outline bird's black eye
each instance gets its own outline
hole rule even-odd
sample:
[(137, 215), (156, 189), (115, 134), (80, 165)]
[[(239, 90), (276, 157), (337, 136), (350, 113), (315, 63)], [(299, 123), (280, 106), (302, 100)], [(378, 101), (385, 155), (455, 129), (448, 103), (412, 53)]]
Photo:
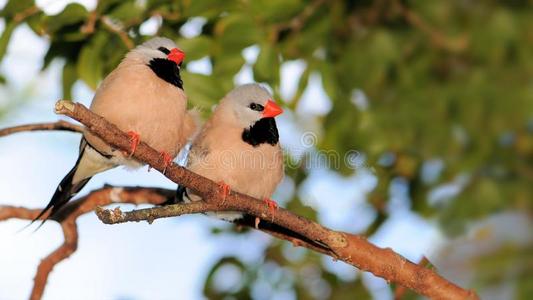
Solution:
[(157, 49), (167, 55), (171, 52), (167, 49), (168, 48), (163, 47), (160, 47)]
[(264, 109), (265, 108), (261, 105), (256, 103), (251, 103), (249, 107), (250, 107), (250, 109), (258, 111), (263, 111)]

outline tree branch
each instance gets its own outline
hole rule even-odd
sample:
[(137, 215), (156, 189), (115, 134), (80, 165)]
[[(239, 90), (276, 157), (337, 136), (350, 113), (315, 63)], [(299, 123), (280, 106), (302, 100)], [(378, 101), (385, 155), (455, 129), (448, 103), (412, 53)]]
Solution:
[[(341, 260), (364, 271), (368, 271), (391, 282), (399, 284), (414, 290), (418, 293), (434, 299), (478, 299), (474, 292), (463, 289), (439, 276), (436, 272), (414, 264), (388, 248), (383, 249), (369, 243), (365, 237), (350, 234), (329, 229), (281, 208), (272, 213), (263, 202), (243, 194), (232, 192), (223, 202), (218, 191), (218, 185), (212, 181), (175, 164), (166, 167), (165, 176), (176, 183), (183, 185), (196, 191), (205, 199), (205, 203), (181, 204), (142, 210), (123, 214), (119, 209), (114, 212), (100, 210), (98, 214), (103, 220), (112, 223), (143, 220), (152, 221), (157, 218), (175, 216), (190, 212), (199, 212), (203, 209), (222, 211), (241, 211), (273, 222), (325, 247), (324, 252), (336, 259)], [(128, 151), (130, 143), (128, 136), (116, 127), (92, 112), (82, 105), (68, 101), (57, 101), (56, 108), (57, 113), (66, 115), (82, 123), (93, 133), (113, 147), (124, 151)], [(148, 164), (162, 173), (165, 166), (165, 162), (159, 153), (142, 141), (133, 156), (137, 160)]]
[(134, 48), (135, 44), (134, 43), (122, 26), (119, 25), (114, 23), (111, 18), (107, 17), (108, 16), (104, 16), (100, 18), (101, 23), (103, 24), (105, 29), (109, 30), (109, 31), (118, 35), (121, 40), (128, 49), (130, 49)]
[[(302, 246), (344, 261), (357, 267), (393, 282), (412, 289), (419, 293), (435, 299), (477, 299), (476, 293), (461, 288), (447, 281), (434, 272), (412, 263), (389, 249), (382, 249), (371, 244), (363, 237), (335, 231), (281, 209), (271, 213), (260, 200), (232, 192), (225, 202), (220, 201), (217, 184), (174, 164), (165, 171), (167, 178), (196, 190), (208, 201), (137, 210), (124, 213), (119, 209), (107, 210), (98, 207), (112, 203), (141, 203), (160, 204), (174, 197), (174, 191), (165, 189), (133, 187), (106, 187), (92, 192), (86, 196), (71, 202), (58, 213), (54, 220), (60, 223), (65, 237), (65, 242), (42, 261), (38, 268), (31, 299), (40, 299), (44, 290), (48, 275), (56, 264), (68, 257), (76, 250), (78, 236), (75, 220), (82, 214), (96, 210), (98, 217), (105, 223), (115, 223), (144, 220), (151, 222), (158, 218), (210, 211), (221, 211), (236, 210), (246, 212), (285, 227), (317, 243), (310, 243), (290, 236), (260, 228), (259, 229), (276, 237), (290, 241), (296, 246)], [(83, 123), (93, 132), (111, 145), (124, 150), (129, 149), (129, 140), (126, 134), (100, 117), (91, 112), (82, 105), (60, 100), (56, 106), (56, 111), (69, 116)], [(26, 131), (41, 130), (62, 130), (82, 132), (83, 128), (64, 121), (60, 122), (25, 125), (0, 130), (0, 136)], [(165, 162), (160, 161), (160, 155), (146, 144), (142, 143), (134, 155), (136, 159), (147, 163), (161, 172)], [(33, 219), (41, 210), (7, 206), (0, 206), (0, 221), (12, 218)]]
[(78, 125), (77, 125), (64, 121), (61, 120), (53, 123), (42, 123), (30, 124), (12, 127), (6, 128), (0, 130), (0, 137), (1, 137), (16, 133), (30, 131), (37, 131), (60, 130), (76, 132), (83, 132), (83, 127)]
[[(400, 285), (401, 286), (397, 286), (394, 291), (394, 300), (401, 300), (405, 294), (408, 290), (405, 287)], [(425, 268), (426, 268), (428, 264), (430, 264), (429, 260), (424, 256), (418, 264), (419, 265)]]
[[(120, 210), (104, 210), (100, 207), (114, 203), (145, 204), (152, 204), (157, 205), (165, 202), (175, 196), (175, 191), (173, 190), (151, 187), (119, 187), (108, 186), (91, 192), (87, 195), (74, 201), (70, 202), (63, 208), (58, 213), (52, 220), (58, 222), (61, 226), (64, 237), (64, 243), (42, 260), (37, 269), (34, 281), (34, 285), (30, 295), (30, 299), (35, 300), (41, 299), (49, 274), (57, 264), (70, 256), (77, 248), (77, 244), (78, 236), (77, 227), (75, 222), (79, 216), (96, 210), (97, 214), (117, 213)], [(11, 219), (33, 220), (39, 214), (42, 209), (31, 209), (22, 207), (8, 206), (4, 206), (0, 205), (0, 221)], [(279, 233), (271, 233), (278, 238), (292, 242), (296, 246), (304, 246), (310, 249), (326, 254), (324, 250), (313, 246), (307, 243)], [(191, 209), (188, 213), (201, 212), (200, 207), (205, 208), (204, 212), (212, 208), (204, 202), (191, 203)], [(268, 233), (270, 232), (264, 229), (258, 229)]]
[[(34, 285), (30, 295), (30, 299), (35, 300), (41, 299), (50, 273), (57, 264), (70, 256), (77, 249), (78, 235), (76, 220), (80, 215), (94, 211), (98, 206), (107, 205), (113, 203), (126, 203), (139, 204), (143, 203), (160, 204), (169, 199), (174, 197), (174, 191), (156, 188), (128, 187), (104, 187), (66, 205), (52, 220), (57, 221), (61, 226), (64, 237), (64, 242), (56, 249), (40, 262), (34, 280)], [(16, 218), (19, 219), (32, 220), (40, 213), (41, 209), (30, 209), (21, 207), (7, 206), (0, 206), (0, 221)]]

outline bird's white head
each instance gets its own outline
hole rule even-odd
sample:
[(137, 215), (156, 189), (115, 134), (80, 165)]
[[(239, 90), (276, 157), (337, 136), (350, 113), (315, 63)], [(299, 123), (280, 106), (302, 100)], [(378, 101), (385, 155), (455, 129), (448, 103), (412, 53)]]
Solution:
[(155, 37), (145, 42), (129, 52), (121, 64), (127, 66), (136, 65), (140, 64), (149, 67), (157, 77), (183, 90), (183, 84), (180, 73), (182, 63), (185, 57), (185, 53), (177, 47), (173, 41), (167, 38), (159, 37)]
[(258, 121), (265, 118), (272, 118), (282, 113), (283, 111), (272, 99), (271, 95), (265, 88), (258, 84), (253, 83), (240, 86), (231, 91), (221, 102), (217, 110), (223, 110), (226, 117), (228, 114), (243, 128), (248, 128), (253, 125)]
[(161, 37), (156, 37), (147, 41), (133, 49), (132, 52), (138, 54), (142, 59), (144, 64), (148, 64), (155, 59), (162, 59), (170, 61), (175, 63), (179, 67), (182, 63), (185, 57), (185, 53), (180, 49), (176, 45), (173, 41), (167, 38)]

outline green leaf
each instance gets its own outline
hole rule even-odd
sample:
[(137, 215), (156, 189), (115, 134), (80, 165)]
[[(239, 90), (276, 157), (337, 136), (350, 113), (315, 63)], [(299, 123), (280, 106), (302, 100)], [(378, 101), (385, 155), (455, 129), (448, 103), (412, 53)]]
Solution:
[(31, 28), (34, 33), (40, 36), (44, 35), (45, 33), (45, 26), (44, 22), (46, 18), (46, 16), (43, 12), (39, 12), (37, 13), (32, 15), (25, 19), (27, 25)]
[(239, 71), (245, 63), (245, 59), (243, 57), (240, 53), (228, 53), (215, 57), (213, 65), (213, 75), (219, 77), (223, 78), (228, 78), (231, 82), (233, 78)]
[(35, 4), (33, 0), (9, 0), (3, 9), (0, 13), (0, 17), (12, 17), (16, 14), (21, 12), (31, 7)]
[(73, 84), (75, 83), (78, 78), (77, 77), (77, 73), (76, 66), (74, 63), (68, 62), (63, 66), (62, 77), (62, 81), (63, 99), (72, 99), (71, 91), (72, 89)]
[(266, 43), (262, 45), (262, 46), (256, 62), (253, 67), (254, 75), (254, 80), (261, 82), (267, 82), (273, 84), (277, 84), (279, 81), (279, 72), (280, 64), (278, 54), (276, 50), (272, 45)]
[(183, 79), (184, 85), (185, 90), (188, 96), (188, 100), (194, 105), (202, 108), (205, 110), (209, 111), (212, 106), (217, 103), (224, 96), (224, 92), (218, 81), (213, 77), (201, 74), (187, 72), (186, 70), (181, 73)]
[(74, 43), (61, 41), (52, 41), (52, 42), (45, 55), (43, 61), (43, 65), (41, 70), (45, 70), (55, 58), (63, 58), (69, 61), (75, 61), (77, 60), (82, 47), (84, 44), (77, 42)]
[(283, 41), (284, 56), (285, 54), (288, 59), (292, 59), (305, 58), (310, 59), (317, 49), (323, 47), (328, 41), (328, 37), (330, 37), (331, 29), (331, 21), (327, 18), (320, 18), (313, 22), (309, 22), (296, 37), (289, 38)]
[(178, 47), (183, 50), (186, 54), (186, 60), (191, 61), (199, 59), (204, 57), (210, 54), (211, 49), (212, 45), (212, 39), (204, 35), (200, 35), (189, 39), (183, 38), (179, 39), (177, 42)]
[(328, 96), (334, 101), (338, 100), (340, 96), (340, 89), (334, 70), (332, 66), (327, 60), (319, 64), (319, 70), (321, 74), (322, 82), (324, 89)]
[(115, 69), (125, 56), (129, 50), (120, 39), (118, 36), (114, 35), (107, 39), (106, 45), (104, 46), (100, 55), (104, 65), (103, 71), (105, 75), (109, 73)]
[(183, 11), (183, 15), (187, 17), (196, 17), (200, 16), (208, 18), (212, 18), (217, 16), (222, 10), (228, 10), (234, 5), (235, 1), (225, 0), (227, 1), (209, 0), (199, 0), (195, 1), (184, 1), (183, 6), (186, 6), (182, 9)]
[(135, 2), (126, 2), (121, 4), (115, 8), (108, 14), (112, 19), (117, 20), (123, 23), (129, 23), (140, 22), (142, 18), (144, 10)]
[[(122, 0), (99, 0), (97, 6), (96, 10), (98, 14), (102, 15), (109, 11), (113, 9), (122, 3), (124, 3), (127, 1)], [(131, 2), (132, 1), (128, 1), (127, 2)]]
[(9, 41), (14, 30), (18, 24), (14, 21), (9, 21), (6, 25), (4, 31), (0, 37), (0, 63), (6, 53), (9, 42)]
[[(168, 1), (166, 0), (147, 0), (146, 7), (146, 8), (151, 10), (155, 8), (158, 8), (164, 6), (169, 5)], [(120, 0), (114, 0), (117, 1), (122, 1)]]
[(87, 10), (83, 5), (76, 3), (71, 3), (66, 6), (63, 11), (58, 14), (54, 16), (49, 16), (46, 21), (47, 27), (48, 32), (53, 33), (68, 25), (73, 25), (79, 23), (81, 24), (85, 21), (89, 14)]
[(308, 4), (304, 1), (300, 0), (270, 0), (268, 1), (250, 1), (250, 6), (253, 14), (259, 16), (267, 22), (272, 23), (279, 23), (284, 21), (288, 21), (295, 16), (303, 11)]
[(109, 35), (102, 31), (96, 34), (91, 40), (91, 41), (82, 48), (78, 59), (77, 66), (77, 71), (79, 78), (83, 80), (91, 89), (96, 89), (99, 81), (102, 77), (103, 73), (103, 65), (101, 55), (102, 48), (106, 45)]
[(260, 41), (261, 34), (251, 18), (244, 14), (232, 14), (225, 17), (215, 25), (215, 34), (220, 45), (218, 51), (225, 52), (236, 52), (242, 50), (242, 49)]

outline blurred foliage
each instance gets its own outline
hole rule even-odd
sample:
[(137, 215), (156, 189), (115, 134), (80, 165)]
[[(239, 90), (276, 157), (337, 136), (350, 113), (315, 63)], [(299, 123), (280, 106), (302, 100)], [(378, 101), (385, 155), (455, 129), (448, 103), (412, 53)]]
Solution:
[[(353, 148), (363, 153), (379, 180), (377, 187), (367, 196), (378, 215), (365, 234), (372, 234), (387, 220), (390, 183), (396, 178), (406, 179), (413, 211), (427, 218), (439, 220), (443, 231), (452, 236), (461, 234), (470, 222), (504, 210), (518, 210), (532, 214), (533, 192), (533, 0), (476, 1), (324, 0), (215, 1), (211, 0), (177, 1), (156, 0), (136, 1), (101, 0), (92, 12), (78, 4), (69, 4), (57, 15), (47, 15), (31, 0), (10, 0), (0, 13), (5, 25), (0, 41), (0, 60), (4, 57), (11, 35), (18, 26), (26, 23), (37, 35), (49, 38), (50, 46), (43, 60), (43, 69), (47, 68), (52, 60), (64, 61), (62, 84), (64, 97), (70, 98), (72, 85), (79, 79), (94, 89), (102, 78), (117, 65), (128, 49), (150, 37), (141, 34), (141, 26), (148, 20), (160, 22), (156, 34), (174, 39), (187, 53), (187, 62), (207, 58), (212, 67), (212, 75), (184, 72), (183, 78), (191, 103), (207, 109), (234, 85), (234, 77), (247, 63), (243, 55), (244, 48), (255, 45), (261, 50), (252, 66), (254, 80), (269, 84), (278, 98), (280, 93), (280, 68), (285, 61), (299, 60), (306, 63), (294, 97), (285, 100), (288, 109), (296, 110), (311, 75), (317, 73), (332, 104), (332, 110), (318, 120), (322, 134), (317, 148), (345, 153)], [(291, 290), (300, 299), (328, 298), (343, 299), (366, 294), (366, 287), (360, 281), (344, 282), (318, 265), (317, 255), (306, 251), (297, 262), (288, 260), (282, 252), (283, 243), (273, 242), (265, 252), (265, 265), (250, 266), (234, 258), (225, 258), (215, 265), (206, 280), (205, 294), (212, 299), (249, 298), (253, 288), (270, 291)], [(531, 279), (531, 256), (518, 249), (506, 250), (486, 259), (498, 269), (518, 265), (523, 259), (528, 262), (527, 276)], [(229, 267), (241, 276), (243, 284), (217, 289), (214, 284), (219, 269)], [(429, 202), (432, 190), (456, 182), (459, 178), (465, 179), (458, 194)], [(303, 205), (296, 192), (287, 204), (287, 208), (316, 220), (317, 213)], [(429, 181), (422, 172), (428, 163), (437, 160), (444, 167)], [(288, 174), (298, 187), (305, 179), (309, 169), (288, 169)], [(505, 278), (484, 270), (480, 282), (491, 284)], [(183, 28), (193, 23), (199, 24), (201, 30), (194, 36), (182, 36)], [(531, 282), (519, 281), (517, 295), (531, 295)], [(353, 174), (352, 168), (343, 165), (337, 171), (345, 175)], [(368, 104), (360, 104), (362, 92)], [(313, 292), (323, 286), (327, 292)], [(480, 259), (481, 270), (487, 267)]]

